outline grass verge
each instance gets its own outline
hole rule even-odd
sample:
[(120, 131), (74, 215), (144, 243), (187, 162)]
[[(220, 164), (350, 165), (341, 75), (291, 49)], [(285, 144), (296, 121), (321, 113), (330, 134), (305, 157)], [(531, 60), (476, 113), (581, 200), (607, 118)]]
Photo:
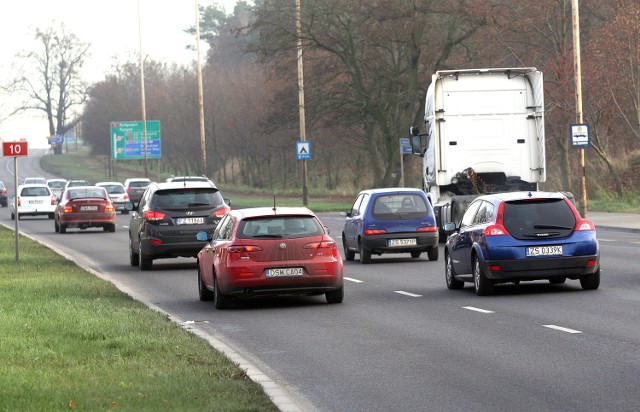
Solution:
[(0, 226), (0, 323), (2, 330), (0, 341), (0, 410), (105, 410), (152, 411), (164, 410), (217, 411), (278, 411), (259, 385), (249, 379), (244, 372), (222, 354), (212, 349), (207, 342), (186, 331), (160, 314), (135, 301), (109, 283), (93, 276), (47, 248), (22, 236), (20, 240), (20, 262), (15, 262), (15, 240), (13, 232)]

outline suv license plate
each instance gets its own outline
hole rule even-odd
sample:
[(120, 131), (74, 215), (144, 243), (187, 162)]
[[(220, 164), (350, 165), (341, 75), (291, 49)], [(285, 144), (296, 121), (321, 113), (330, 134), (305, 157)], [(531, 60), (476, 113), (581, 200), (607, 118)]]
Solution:
[(300, 268), (284, 268), (266, 269), (266, 277), (271, 278), (277, 277), (281, 277), (302, 276), (303, 274), (303, 268), (299, 267)]
[(563, 255), (563, 247), (560, 245), (557, 246), (550, 246), (528, 247), (526, 250), (526, 256), (544, 256)]
[(204, 218), (202, 217), (195, 217), (193, 218), (178, 218), (176, 219), (176, 223), (177, 225), (190, 224), (204, 224)]
[(389, 239), (388, 242), (388, 246), (392, 247), (411, 246), (416, 246), (417, 242), (415, 238), (410, 238), (408, 239)]

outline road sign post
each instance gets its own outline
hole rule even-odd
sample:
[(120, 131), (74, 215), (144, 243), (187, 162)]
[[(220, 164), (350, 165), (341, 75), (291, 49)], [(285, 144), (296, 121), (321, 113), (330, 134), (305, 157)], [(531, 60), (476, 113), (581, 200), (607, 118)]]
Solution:
[(19, 263), (19, 224), (18, 201), (18, 195), (17, 191), (18, 187), (18, 168), (17, 157), (24, 157), (28, 156), (28, 141), (15, 141), (13, 142), (3, 142), (3, 156), (12, 156), (14, 159), (14, 212), (15, 224), (15, 255), (16, 263)]

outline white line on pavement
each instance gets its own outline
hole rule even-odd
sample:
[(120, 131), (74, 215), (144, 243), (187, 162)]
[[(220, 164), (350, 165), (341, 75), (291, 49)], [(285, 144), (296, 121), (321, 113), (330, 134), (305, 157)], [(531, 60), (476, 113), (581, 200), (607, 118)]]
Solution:
[(578, 334), (583, 333), (580, 331), (562, 327), (555, 325), (542, 325), (545, 327), (556, 330), (565, 332), (567, 333)]
[(346, 280), (356, 283), (363, 283), (363, 281), (356, 279), (348, 277), (344, 277), (344, 280)]
[(470, 306), (463, 307), (463, 309), (465, 309), (481, 313), (489, 314), (494, 313), (496, 312), (492, 311), (491, 311), (478, 308)]
[(403, 291), (393, 291), (396, 293), (407, 296), (412, 297), (422, 297), (422, 295), (416, 294), (411, 293)]

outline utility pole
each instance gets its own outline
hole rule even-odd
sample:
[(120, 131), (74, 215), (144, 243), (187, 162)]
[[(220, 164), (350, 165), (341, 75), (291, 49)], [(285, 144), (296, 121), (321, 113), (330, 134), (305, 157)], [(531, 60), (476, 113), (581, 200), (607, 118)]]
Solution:
[[(298, 77), (299, 99), (300, 134), (301, 141), (306, 141), (306, 132), (305, 117), (304, 98), (303, 64), (302, 53), (302, 40), (301, 38), (302, 34), (301, 11), (300, 0), (296, 0), (297, 44), (297, 57)], [(303, 164), (303, 205), (308, 206), (308, 190), (307, 183), (308, 179), (307, 174), (307, 160), (302, 160)]]
[[(580, 45), (579, 7), (578, 0), (572, 0), (573, 32), (574, 54), (575, 87), (576, 89), (576, 120), (579, 125), (584, 123), (582, 108), (581, 70)], [(584, 217), (586, 217), (587, 211), (587, 197), (586, 176), (585, 157), (584, 148), (580, 148), (580, 165), (582, 170), (581, 183), (581, 191), (580, 214)]]
[(139, 50), (140, 66), (141, 88), (141, 108), (142, 112), (143, 132), (143, 138), (144, 146), (143, 144), (144, 160), (144, 176), (148, 178), (147, 144), (147, 136), (146, 113), (146, 104), (144, 80), (144, 62), (142, 50), (142, 34), (141, 23), (140, 4), (140, 0), (138, 0), (138, 12), (139, 34)]
[(199, 107), (200, 130), (201, 146), (201, 174), (204, 176), (208, 176), (207, 170), (206, 149), (205, 127), (204, 118), (203, 88), (202, 69), (200, 39), (199, 10), (198, 0), (195, 1), (196, 13), (196, 33), (198, 72)]

